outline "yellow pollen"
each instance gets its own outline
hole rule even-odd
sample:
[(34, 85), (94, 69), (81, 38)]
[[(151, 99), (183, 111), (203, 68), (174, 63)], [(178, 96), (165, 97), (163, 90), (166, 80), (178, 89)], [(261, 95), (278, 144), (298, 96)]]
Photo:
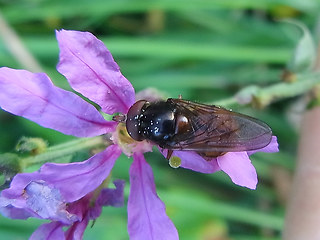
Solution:
[(131, 138), (127, 131), (126, 127), (124, 123), (119, 123), (116, 130), (118, 133), (118, 137), (119, 145), (124, 144), (131, 144), (137, 141), (135, 141), (135, 140)]
[(169, 165), (173, 168), (177, 168), (181, 166), (181, 160), (180, 158), (176, 156), (172, 156), (169, 160)]

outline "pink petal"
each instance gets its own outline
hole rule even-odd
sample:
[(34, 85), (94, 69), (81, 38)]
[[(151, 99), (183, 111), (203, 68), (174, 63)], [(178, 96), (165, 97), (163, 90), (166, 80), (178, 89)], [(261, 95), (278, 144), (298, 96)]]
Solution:
[(66, 235), (65, 239), (68, 240), (78, 240), (83, 239), (83, 235), (85, 230), (87, 226), (89, 221), (89, 217), (87, 216), (86, 216), (81, 220), (83, 221), (80, 221), (73, 223), (67, 231), (66, 230), (65, 237)]
[(164, 204), (157, 195), (152, 170), (148, 163), (145, 160), (142, 154), (136, 154), (133, 156), (134, 160), (130, 169), (130, 193), (128, 201), (128, 231), (131, 240), (151, 239), (164, 240), (175, 240), (179, 239), (177, 231), (171, 220), (169, 218), (166, 213)]
[(111, 145), (105, 150), (95, 155), (89, 159), (83, 162), (78, 162), (66, 164), (48, 163), (43, 165), (39, 171), (40, 172), (16, 174), (9, 188), (2, 191), (2, 196), (11, 199), (20, 197), (27, 185), (32, 181), (37, 181), (41, 180), (47, 183), (48, 185), (51, 184), (53, 188), (58, 189), (64, 201), (69, 202), (76, 201), (95, 189), (100, 185), (109, 174), (114, 164), (116, 159), (120, 156), (121, 152), (117, 145)]
[(249, 158), (246, 152), (230, 152), (216, 158), (219, 166), (220, 166), (221, 170), (228, 174), (231, 179), (235, 184), (246, 187), (251, 189), (255, 189), (258, 181), (256, 171)]
[(103, 112), (110, 114), (113, 114), (117, 112), (126, 113), (129, 108), (135, 101), (134, 89), (131, 84), (121, 73), (119, 67), (114, 60), (111, 54), (104, 44), (93, 35), (91, 33), (74, 31), (61, 30), (56, 32), (56, 34), (60, 49), (60, 60), (57, 67), (58, 71), (66, 77), (73, 89), (79, 92), (101, 106)]
[(94, 192), (91, 192), (89, 193), (80, 199), (74, 202), (69, 203), (68, 206), (68, 212), (77, 216), (80, 221), (84, 219), (88, 214), (88, 213), (93, 205), (91, 205), (91, 199), (93, 198)]
[[(26, 219), (30, 217), (38, 217), (38, 214), (29, 210), (30, 209), (25, 208), (26, 204), (25, 200), (24, 203), (24, 204), (19, 203), (19, 200), (14, 199), (12, 202), (12, 199), (8, 199), (5, 197), (0, 196), (0, 213), (4, 216), (8, 218), (17, 219)], [(18, 205), (17, 203), (18, 201)]]
[(95, 108), (75, 94), (56, 87), (52, 83), (48, 76), (43, 73), (33, 73), (23, 70), (17, 70), (4, 67), (0, 69), (0, 107), (9, 112), (26, 118), (37, 123), (42, 126), (56, 130), (61, 132), (79, 137), (89, 137), (103, 134), (112, 130), (115, 126), (113, 122), (107, 122)]
[(29, 240), (55, 240), (59, 239), (60, 240), (64, 240), (65, 238), (64, 233), (62, 228), (63, 226), (64, 225), (59, 222), (49, 222), (51, 223), (46, 223), (41, 225), (30, 237)]
[(60, 190), (61, 194), (67, 202), (72, 202), (84, 196), (98, 187), (105, 179), (110, 173), (117, 158), (120, 156), (121, 152), (117, 145), (111, 145), (105, 150), (95, 155), (89, 159), (83, 162), (78, 162), (67, 164), (58, 164), (50, 163), (43, 165), (40, 170), (40, 174), (42, 173), (44, 180), (45, 180), (51, 183)]
[(116, 188), (108, 188), (102, 189), (99, 196), (96, 201), (96, 206), (105, 206), (122, 207), (124, 204), (124, 192), (125, 182), (124, 180), (120, 180), (118, 179), (113, 182)]
[[(181, 163), (180, 167), (203, 173), (213, 173), (217, 171), (221, 170), (218, 164), (217, 163), (216, 159), (213, 158), (212, 160), (208, 161), (195, 152), (193, 151), (174, 151), (172, 155), (172, 156), (176, 156), (180, 158), (181, 159)], [(167, 155), (167, 151), (166, 149), (162, 150), (160, 148), (160, 151), (163, 155), (165, 158)]]
[(27, 184), (25, 188), (19, 190), (20, 194), (14, 198), (10, 198), (5, 190), (2, 193), (3, 196), (0, 197), (0, 210), (1, 214), (7, 217), (18, 219), (26, 219), (30, 217), (45, 219), (49, 219), (53, 221), (58, 221), (68, 225), (74, 222), (79, 220), (79, 217), (72, 213), (67, 210), (67, 203), (63, 201), (59, 190), (51, 186), (51, 187), (43, 181), (33, 181)]
[(251, 155), (257, 152), (264, 152), (271, 153), (278, 152), (279, 150), (279, 146), (277, 141), (277, 137), (276, 136), (272, 136), (271, 142), (265, 147), (264, 148), (252, 151), (248, 151), (248, 155)]
[(94, 220), (100, 216), (102, 209), (103, 205), (104, 206), (123, 207), (124, 203), (124, 191), (125, 181), (123, 180), (116, 180), (113, 182), (116, 188), (106, 188), (101, 190), (100, 194), (96, 200), (94, 206), (90, 206), (90, 210), (89, 217)]
[(22, 197), (26, 202), (26, 209), (30, 209), (35, 213), (41, 218), (45, 219), (49, 219), (62, 222), (68, 224), (78, 220), (78, 216), (71, 214), (67, 211), (67, 204), (63, 200), (58, 189), (50, 187), (43, 181), (33, 181), (28, 184), (25, 189)]

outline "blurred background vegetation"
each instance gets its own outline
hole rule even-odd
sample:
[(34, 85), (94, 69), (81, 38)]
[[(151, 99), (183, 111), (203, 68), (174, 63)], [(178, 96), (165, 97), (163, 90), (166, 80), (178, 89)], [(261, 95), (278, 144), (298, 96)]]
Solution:
[[(0, 17), (15, 31), (22, 42), (43, 69), (59, 87), (71, 90), (65, 78), (57, 73), (55, 68), (59, 53), (54, 30), (63, 28), (91, 32), (104, 42), (121, 68), (122, 72), (138, 91), (151, 86), (171, 97), (177, 97), (180, 93), (186, 99), (202, 102), (214, 103), (232, 97), (241, 89), (249, 85), (268, 86), (281, 82), (284, 71), (302, 34), (301, 30), (295, 26), (281, 20), (290, 18), (299, 21), (307, 26), (316, 40), (320, 31), (319, 18), (320, 2), (315, 0), (170, 0), (0, 0)], [(182, 169), (172, 169), (158, 152), (148, 153), (146, 157), (153, 169), (159, 196), (166, 204), (168, 213), (178, 229), (180, 238), (184, 240), (229, 240), (280, 239), (288, 193), (295, 164), (298, 132), (295, 124), (302, 112), (297, 107), (300, 101), (298, 96), (277, 101), (262, 109), (256, 109), (250, 105), (242, 106), (235, 104), (226, 107), (260, 118), (269, 124), (279, 140), (280, 152), (275, 154), (257, 154), (251, 157), (258, 173), (259, 183), (256, 192), (232, 184), (227, 174), (219, 173), (208, 175)], [(50, 146), (74, 139), (49, 129), (45, 129), (25, 119), (0, 111), (0, 153), (13, 152), (16, 144), (22, 136), (39, 137), (47, 140)], [(85, 239), (128, 239), (126, 206), (120, 209), (112, 208), (105, 208), (101, 217), (97, 219), (93, 227), (86, 230)], [(27, 221), (11, 220), (0, 217), (0, 235), (2, 239), (27, 239), (42, 221), (31, 219)], [(18, 59), (10, 49), (15, 49), (15, 45), (6, 41), (6, 34), (2, 23), (0, 41), (0, 66), (19, 68), (37, 69)], [(117, 161), (112, 177), (128, 180), (128, 171), (131, 160), (124, 156)], [(86, 159), (90, 153), (83, 151), (72, 157), (78, 161)], [(128, 196), (129, 183), (125, 191)]]

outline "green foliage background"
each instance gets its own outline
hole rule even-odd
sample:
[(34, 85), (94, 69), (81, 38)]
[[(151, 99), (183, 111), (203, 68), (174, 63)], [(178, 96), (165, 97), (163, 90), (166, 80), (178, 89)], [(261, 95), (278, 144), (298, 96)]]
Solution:
[[(26, 46), (57, 85), (65, 89), (71, 90), (63, 76), (59, 75), (55, 69), (59, 53), (53, 30), (62, 28), (92, 32), (105, 43), (121, 68), (122, 72), (138, 91), (151, 86), (171, 97), (176, 97), (181, 93), (185, 99), (212, 103), (231, 97), (244, 87), (251, 85), (267, 86), (281, 81), (281, 75), (290, 59), (302, 33), (296, 26), (279, 20), (288, 18), (295, 19), (303, 23), (310, 29), (316, 40), (319, 29), (318, 19), (320, 4), (317, 0), (173, 0), (15, 0), (0, 0), (0, 11), (4, 18), (17, 33)], [(295, 164), (297, 140), (297, 132), (289, 120), (287, 112), (297, 99), (293, 98), (275, 102), (262, 110), (258, 110), (249, 106), (231, 105), (232, 109), (260, 118), (269, 124), (279, 139), (280, 152), (275, 154), (257, 154), (251, 157), (259, 175), (259, 182), (256, 192), (232, 184), (227, 174), (219, 173), (210, 175), (202, 174), (183, 169), (172, 169), (159, 153), (155, 151), (145, 156), (153, 169), (159, 196), (166, 204), (168, 214), (177, 227), (181, 239), (186, 240), (208, 239), (215, 240), (233, 240), (280, 239), (291, 176)], [(53, 145), (74, 139), (49, 129), (45, 129), (27, 120), (0, 111), (0, 153), (13, 152), (15, 144), (21, 136), (41, 137)], [(86, 230), (85, 239), (128, 239), (126, 225), (127, 217), (126, 208), (105, 208), (102, 215), (95, 223), (93, 227)], [(0, 235), (2, 239), (27, 239), (42, 221), (31, 219), (27, 221), (6, 219), (0, 216)], [(0, 37), (0, 65), (15, 68), (24, 68), (10, 52)], [(132, 159), (123, 156), (117, 161), (112, 177), (128, 180), (128, 170)], [(88, 152), (82, 152), (72, 157), (77, 161), (86, 160)], [(128, 197), (129, 182), (125, 190)]]

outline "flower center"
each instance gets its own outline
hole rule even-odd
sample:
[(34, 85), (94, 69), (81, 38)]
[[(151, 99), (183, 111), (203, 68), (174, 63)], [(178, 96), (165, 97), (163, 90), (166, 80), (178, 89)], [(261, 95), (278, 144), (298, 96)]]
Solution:
[(131, 138), (127, 131), (126, 126), (124, 123), (119, 123), (116, 129), (116, 131), (118, 134), (118, 142), (119, 146), (121, 144), (132, 144), (137, 141), (135, 141), (135, 140)]
[(130, 136), (127, 131), (125, 123), (120, 122), (117, 127), (115, 132), (113, 133), (112, 137), (112, 141), (116, 144), (121, 148), (122, 152), (128, 156), (132, 156), (134, 153), (138, 153), (151, 152), (153, 144), (152, 144), (145, 140), (143, 141), (136, 141), (132, 138)]

